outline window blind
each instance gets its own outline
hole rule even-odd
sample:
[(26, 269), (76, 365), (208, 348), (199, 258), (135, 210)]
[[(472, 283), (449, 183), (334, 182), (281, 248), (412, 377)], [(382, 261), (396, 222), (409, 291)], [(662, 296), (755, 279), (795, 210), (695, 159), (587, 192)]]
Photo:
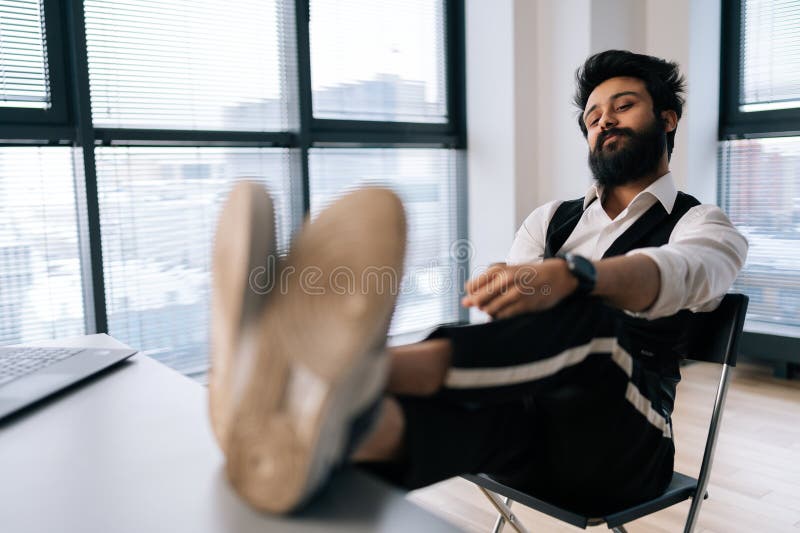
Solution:
[(440, 0), (397, 0), (378, 2), (371, 0), (310, 0), (310, 16), (311, 76), (313, 96), (313, 113), (316, 118), (424, 122), (446, 122), (444, 1)]
[(741, 36), (741, 87), (740, 110), (746, 112), (794, 108), (800, 107), (800, 3), (796, 0), (742, 0)]
[(215, 0), (86, 0), (84, 4), (93, 120), (95, 127), (237, 131), (280, 131), (294, 128), (297, 113), (295, 91), (294, 13), (292, 0), (241, 0), (234, 2), (219, 2)]
[(315, 216), (327, 205), (341, 195), (357, 187), (369, 185), (388, 186), (398, 193), (406, 211), (408, 235), (404, 277), (389, 334), (398, 335), (415, 332), (446, 322), (458, 320), (458, 280), (455, 274), (458, 250), (456, 177), (458, 152), (454, 150), (434, 149), (353, 149), (319, 148), (310, 150), (309, 160), (310, 174), (311, 216)]
[(747, 261), (734, 286), (735, 290), (744, 292), (750, 296), (747, 329), (789, 336), (800, 337), (800, 203), (800, 137), (786, 137), (727, 141), (720, 143), (721, 195), (723, 208), (740, 231), (744, 233), (750, 244)]
[(17, 107), (46, 109), (50, 107), (49, 83), (42, 0), (17, 0), (13, 1), (0, 1), (0, 107)]
[(101, 147), (96, 149), (98, 188), (109, 333), (116, 338), (147, 353), (181, 372), (201, 379), (207, 370), (210, 291), (211, 253), (218, 210), (234, 180), (245, 177), (259, 181), (268, 187), (275, 202), (279, 247), (287, 248), (291, 230), (302, 206), (297, 192), (293, 192), (291, 174), (295, 152), (286, 149), (197, 147), (193, 148)]
[(0, 147), (0, 344), (26, 343), (44, 339), (80, 335), (85, 332), (80, 256), (72, 149), (67, 147)]

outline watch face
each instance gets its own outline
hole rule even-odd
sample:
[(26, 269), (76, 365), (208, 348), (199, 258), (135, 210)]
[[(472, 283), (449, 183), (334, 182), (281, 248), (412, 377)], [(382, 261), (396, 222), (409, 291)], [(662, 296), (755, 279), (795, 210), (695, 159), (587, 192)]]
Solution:
[(586, 258), (572, 254), (566, 254), (565, 259), (567, 260), (568, 268), (572, 274), (576, 277), (579, 283), (578, 292), (585, 293), (591, 292), (594, 288), (596, 280), (596, 270), (591, 262)]
[(582, 276), (587, 277), (591, 276), (591, 272), (590, 268), (591, 266), (585, 259), (581, 258), (576, 258), (578, 259), (574, 260), (576, 269)]

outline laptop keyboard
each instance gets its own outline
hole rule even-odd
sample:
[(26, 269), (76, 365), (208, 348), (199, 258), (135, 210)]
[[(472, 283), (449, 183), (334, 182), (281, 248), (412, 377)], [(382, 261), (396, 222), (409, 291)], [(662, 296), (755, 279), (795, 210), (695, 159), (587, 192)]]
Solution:
[(79, 353), (84, 349), (22, 347), (0, 347), (0, 386), (22, 376), (38, 370)]

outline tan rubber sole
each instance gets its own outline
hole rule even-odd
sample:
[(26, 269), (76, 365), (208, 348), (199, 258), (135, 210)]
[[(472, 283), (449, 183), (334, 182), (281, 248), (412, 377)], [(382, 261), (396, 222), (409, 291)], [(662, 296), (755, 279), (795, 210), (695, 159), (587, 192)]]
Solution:
[(320, 486), (332, 466), (342, 459), (352, 419), (380, 396), (387, 373), (387, 358), (384, 352), (389, 323), (400, 285), (405, 247), (405, 218), (401, 202), (394, 193), (385, 189), (369, 188), (356, 191), (338, 200), (303, 228), (280, 272), (282, 290), (269, 298), (258, 328), (259, 336), (253, 358), (237, 360), (234, 381), (242, 385), (231, 393), (235, 404), (226, 445), (226, 473), (237, 492), (255, 508), (281, 514), (296, 509)]
[[(260, 316), (266, 295), (251, 286), (251, 279), (262, 279), (273, 275), (274, 261), (270, 262), (269, 256), (276, 253), (273, 204), (268, 194), (261, 185), (250, 181), (243, 181), (235, 184), (219, 214), (214, 244), (213, 257), (210, 352), (210, 365), (208, 377), (209, 397), (209, 410), (212, 428), (219, 444), (223, 449), (227, 438), (231, 408), (232, 376), (230, 370), (235, 358), (250, 350), (255, 343), (254, 326)], [(253, 278), (254, 273), (262, 276)]]

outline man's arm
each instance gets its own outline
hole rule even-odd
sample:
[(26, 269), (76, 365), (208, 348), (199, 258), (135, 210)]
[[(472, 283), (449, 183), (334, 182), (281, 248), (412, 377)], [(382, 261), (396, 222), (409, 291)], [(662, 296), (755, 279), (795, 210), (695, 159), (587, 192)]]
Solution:
[(637, 254), (635, 255), (611, 257), (594, 262), (596, 273), (596, 284), (592, 295), (600, 296), (610, 304), (616, 307), (635, 312), (644, 311), (651, 307), (656, 300), (660, 292), (660, 271), (655, 261), (647, 255)]
[(744, 265), (748, 250), (747, 240), (733, 225), (721, 209), (713, 205), (700, 205), (691, 209), (675, 226), (668, 244), (658, 247), (640, 248), (627, 253), (626, 258), (645, 254), (657, 264), (660, 275), (660, 288), (657, 298), (649, 308), (635, 315), (650, 319), (671, 315), (682, 309), (688, 309), (695, 312), (713, 310), (732, 285)]
[[(577, 288), (577, 281), (568, 270), (566, 260), (559, 258), (553, 258), (534, 264), (512, 265), (500, 264), (490, 267), (487, 272), (469, 281), (466, 286), (467, 296), (461, 301), (464, 306), (475, 306), (495, 318), (504, 318), (526, 312), (540, 311), (554, 306)], [(609, 258), (594, 262), (597, 273), (597, 282), (592, 294), (602, 297), (612, 305), (631, 311), (643, 311), (652, 305), (659, 293), (660, 279), (658, 265), (647, 255), (632, 255)]]
[[(642, 317), (652, 319), (670, 315), (682, 309), (707, 310), (730, 288), (744, 263), (748, 248), (746, 239), (736, 230), (722, 211), (717, 206), (703, 205), (692, 209), (676, 226), (668, 244), (659, 247), (636, 249), (625, 255), (594, 261), (598, 281), (593, 292), (615, 306)], [(527, 312), (542, 310), (552, 307), (575, 290), (577, 282), (568, 271), (564, 259), (553, 258), (537, 264), (492, 267), (483, 275), (468, 282), (465, 288), (467, 295), (461, 303), (466, 306), (476, 306), (497, 319)]]

